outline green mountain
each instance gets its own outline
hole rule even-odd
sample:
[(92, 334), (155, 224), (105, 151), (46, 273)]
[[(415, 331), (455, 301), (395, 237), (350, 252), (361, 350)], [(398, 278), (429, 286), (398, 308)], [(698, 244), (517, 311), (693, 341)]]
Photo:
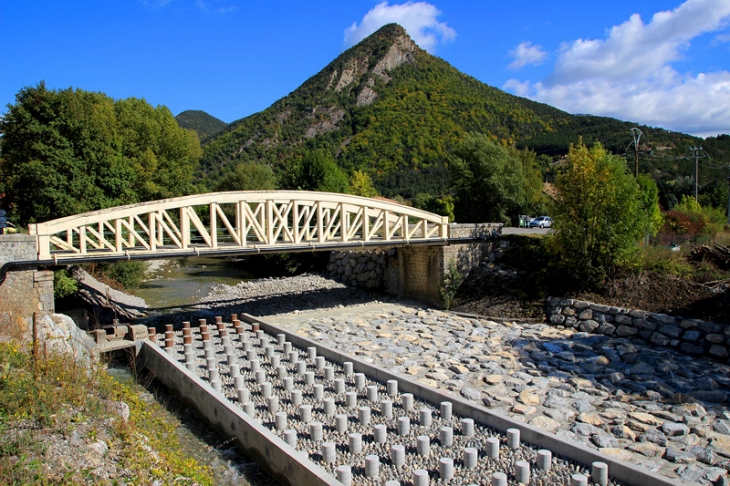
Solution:
[[(313, 149), (329, 151), (346, 171), (357, 169), (367, 171), (382, 195), (411, 197), (420, 192), (444, 194), (448, 186), (448, 159), (452, 149), (467, 132), (486, 133), (494, 140), (535, 151), (557, 159), (581, 136), (588, 144), (598, 140), (614, 153), (624, 153), (630, 144), (630, 157), (633, 161), (633, 147), (630, 129), (637, 124), (604, 117), (569, 114), (548, 105), (512, 95), (478, 81), (418, 47), (400, 26), (391, 23), (343, 53), (317, 74), (264, 111), (234, 122), (205, 142), (201, 168), (203, 174), (214, 176), (226, 167), (243, 162), (265, 163), (280, 173), (286, 171), (287, 165)], [(695, 137), (639, 125), (644, 135), (640, 148), (642, 170), (663, 179), (692, 174), (692, 164), (681, 160), (666, 164), (658, 155), (688, 154), (688, 148), (702, 142)]]
[(201, 110), (187, 110), (177, 115), (175, 118), (179, 126), (183, 128), (195, 131), (201, 141), (223, 130), (227, 125), (226, 123)]

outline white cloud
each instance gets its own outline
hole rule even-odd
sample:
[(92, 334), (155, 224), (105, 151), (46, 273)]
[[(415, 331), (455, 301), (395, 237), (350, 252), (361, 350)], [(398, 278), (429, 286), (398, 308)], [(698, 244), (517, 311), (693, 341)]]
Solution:
[(434, 5), (424, 2), (417, 2), (409, 1), (405, 3), (396, 5), (389, 5), (387, 0), (378, 4), (365, 15), (359, 25), (355, 22), (345, 30), (344, 42), (347, 46), (352, 46), (376, 31), (381, 27), (390, 23), (397, 23), (404, 27), (414, 41), (422, 48), (432, 53), (438, 44), (452, 41), (456, 36), (456, 31), (443, 22), (439, 22), (437, 18), (441, 13)]
[(722, 71), (694, 74), (677, 72), (672, 63), (682, 59), (692, 40), (703, 34), (723, 29), (730, 19), (730, 2), (726, 0), (687, 0), (674, 10), (655, 13), (648, 24), (644, 24), (639, 15), (634, 14), (623, 24), (610, 28), (605, 39), (579, 39), (562, 45), (552, 73), (541, 82), (510, 80), (503, 86), (518, 94), (548, 103), (570, 112), (610, 116), (697, 134), (730, 132), (730, 72)]
[(543, 50), (542, 46), (536, 45), (533, 46), (531, 42), (527, 41), (523, 41), (513, 50), (509, 53), (515, 60), (507, 66), (511, 69), (516, 70), (528, 65), (540, 64), (548, 54)]

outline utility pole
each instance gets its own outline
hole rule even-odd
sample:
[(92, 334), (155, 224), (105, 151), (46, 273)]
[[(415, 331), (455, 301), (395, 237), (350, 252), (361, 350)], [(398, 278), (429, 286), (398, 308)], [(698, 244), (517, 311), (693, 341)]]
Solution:
[(693, 153), (695, 161), (695, 173), (694, 177), (695, 189), (695, 198), (698, 203), (698, 163), (699, 157), (698, 153), (704, 149), (700, 146), (698, 147), (690, 147), (690, 151)]
[(638, 148), (640, 139), (643, 134), (640, 129), (636, 128), (631, 128), (630, 131), (632, 135), (635, 148), (635, 177), (638, 177), (638, 161), (639, 157)]

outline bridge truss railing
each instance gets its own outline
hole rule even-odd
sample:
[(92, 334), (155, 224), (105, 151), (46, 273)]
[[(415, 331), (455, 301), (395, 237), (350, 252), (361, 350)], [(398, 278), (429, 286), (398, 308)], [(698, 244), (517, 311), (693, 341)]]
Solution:
[(395, 203), (349, 195), (299, 191), (238, 191), (202, 194), (142, 203), (95, 211), (30, 225), (29, 231), (38, 238), (38, 260), (62, 260), (150, 256), (190, 251), (199, 254), (283, 248), (315, 248), (324, 246), (334, 248), (356, 244), (367, 246), (389, 242), (396, 244), (436, 241), (448, 239), (448, 218)]

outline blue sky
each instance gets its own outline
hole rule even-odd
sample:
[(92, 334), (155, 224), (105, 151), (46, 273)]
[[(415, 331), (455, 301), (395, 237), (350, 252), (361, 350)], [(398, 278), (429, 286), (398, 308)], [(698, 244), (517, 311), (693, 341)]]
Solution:
[(463, 72), (493, 86), (576, 113), (604, 115), (704, 136), (730, 132), (730, 0), (588, 0), (514, 0), (510, 1), (470, 0), (408, 2), (360, 0), (339, 0), (256, 2), (237, 0), (0, 0), (0, 114), (21, 88), (44, 80), (49, 88), (75, 87), (105, 93), (115, 98), (138, 97), (170, 108), (174, 115), (188, 109), (201, 109), (229, 123), (262, 110), (300, 85), (354, 43), (388, 22), (399, 22), (419, 44)]

